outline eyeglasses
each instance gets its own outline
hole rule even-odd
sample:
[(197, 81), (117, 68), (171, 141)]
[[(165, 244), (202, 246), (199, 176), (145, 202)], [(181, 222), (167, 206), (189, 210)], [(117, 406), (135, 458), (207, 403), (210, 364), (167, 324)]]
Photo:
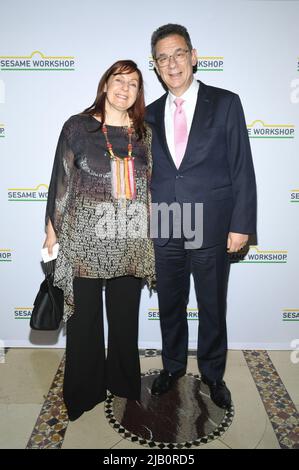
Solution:
[(187, 49), (185, 50), (179, 50), (174, 53), (175, 54), (169, 55), (162, 55), (155, 59), (159, 66), (160, 67), (162, 68), (168, 66), (170, 61), (170, 58), (173, 58), (174, 61), (178, 63), (183, 63), (185, 60), (187, 56), (187, 55), (190, 51)]

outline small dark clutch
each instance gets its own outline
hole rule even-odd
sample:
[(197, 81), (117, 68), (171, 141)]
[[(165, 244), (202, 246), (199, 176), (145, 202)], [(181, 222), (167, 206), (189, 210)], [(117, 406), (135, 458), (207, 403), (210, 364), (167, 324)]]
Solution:
[(35, 330), (57, 330), (61, 322), (63, 315), (63, 291), (57, 287), (53, 285), (55, 261), (51, 261), (47, 263), (44, 263), (45, 279), (41, 284), (37, 295), (35, 299), (30, 321), (30, 327)]

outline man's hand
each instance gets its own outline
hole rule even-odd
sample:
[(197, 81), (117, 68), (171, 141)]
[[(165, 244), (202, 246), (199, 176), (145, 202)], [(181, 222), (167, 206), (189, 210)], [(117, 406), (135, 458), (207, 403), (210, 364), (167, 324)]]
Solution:
[(230, 253), (236, 252), (240, 250), (247, 244), (249, 237), (247, 234), (243, 234), (231, 232), (229, 232), (227, 242), (227, 252)]

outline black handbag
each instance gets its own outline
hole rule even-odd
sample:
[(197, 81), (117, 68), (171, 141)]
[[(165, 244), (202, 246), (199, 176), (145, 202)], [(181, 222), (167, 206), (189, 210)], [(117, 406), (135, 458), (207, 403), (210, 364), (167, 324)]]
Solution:
[(41, 284), (37, 295), (35, 299), (30, 321), (30, 327), (35, 330), (57, 330), (61, 322), (63, 315), (63, 292), (60, 288), (53, 286), (53, 282), (55, 265), (55, 261), (51, 261), (47, 263), (44, 263), (45, 279)]

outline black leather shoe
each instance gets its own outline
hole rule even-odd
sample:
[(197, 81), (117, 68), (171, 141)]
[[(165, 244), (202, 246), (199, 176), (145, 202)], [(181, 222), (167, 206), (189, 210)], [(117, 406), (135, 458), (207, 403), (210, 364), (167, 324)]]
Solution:
[(151, 394), (155, 396), (159, 396), (169, 391), (173, 384), (181, 377), (185, 374), (185, 371), (181, 371), (177, 373), (173, 374), (166, 370), (162, 370), (159, 375), (154, 381), (151, 390)]
[(212, 381), (207, 378), (208, 377), (202, 376), (201, 378), (202, 382), (209, 386), (211, 400), (219, 407), (225, 409), (229, 409), (231, 405), (231, 394), (224, 381), (223, 380), (219, 381)]

